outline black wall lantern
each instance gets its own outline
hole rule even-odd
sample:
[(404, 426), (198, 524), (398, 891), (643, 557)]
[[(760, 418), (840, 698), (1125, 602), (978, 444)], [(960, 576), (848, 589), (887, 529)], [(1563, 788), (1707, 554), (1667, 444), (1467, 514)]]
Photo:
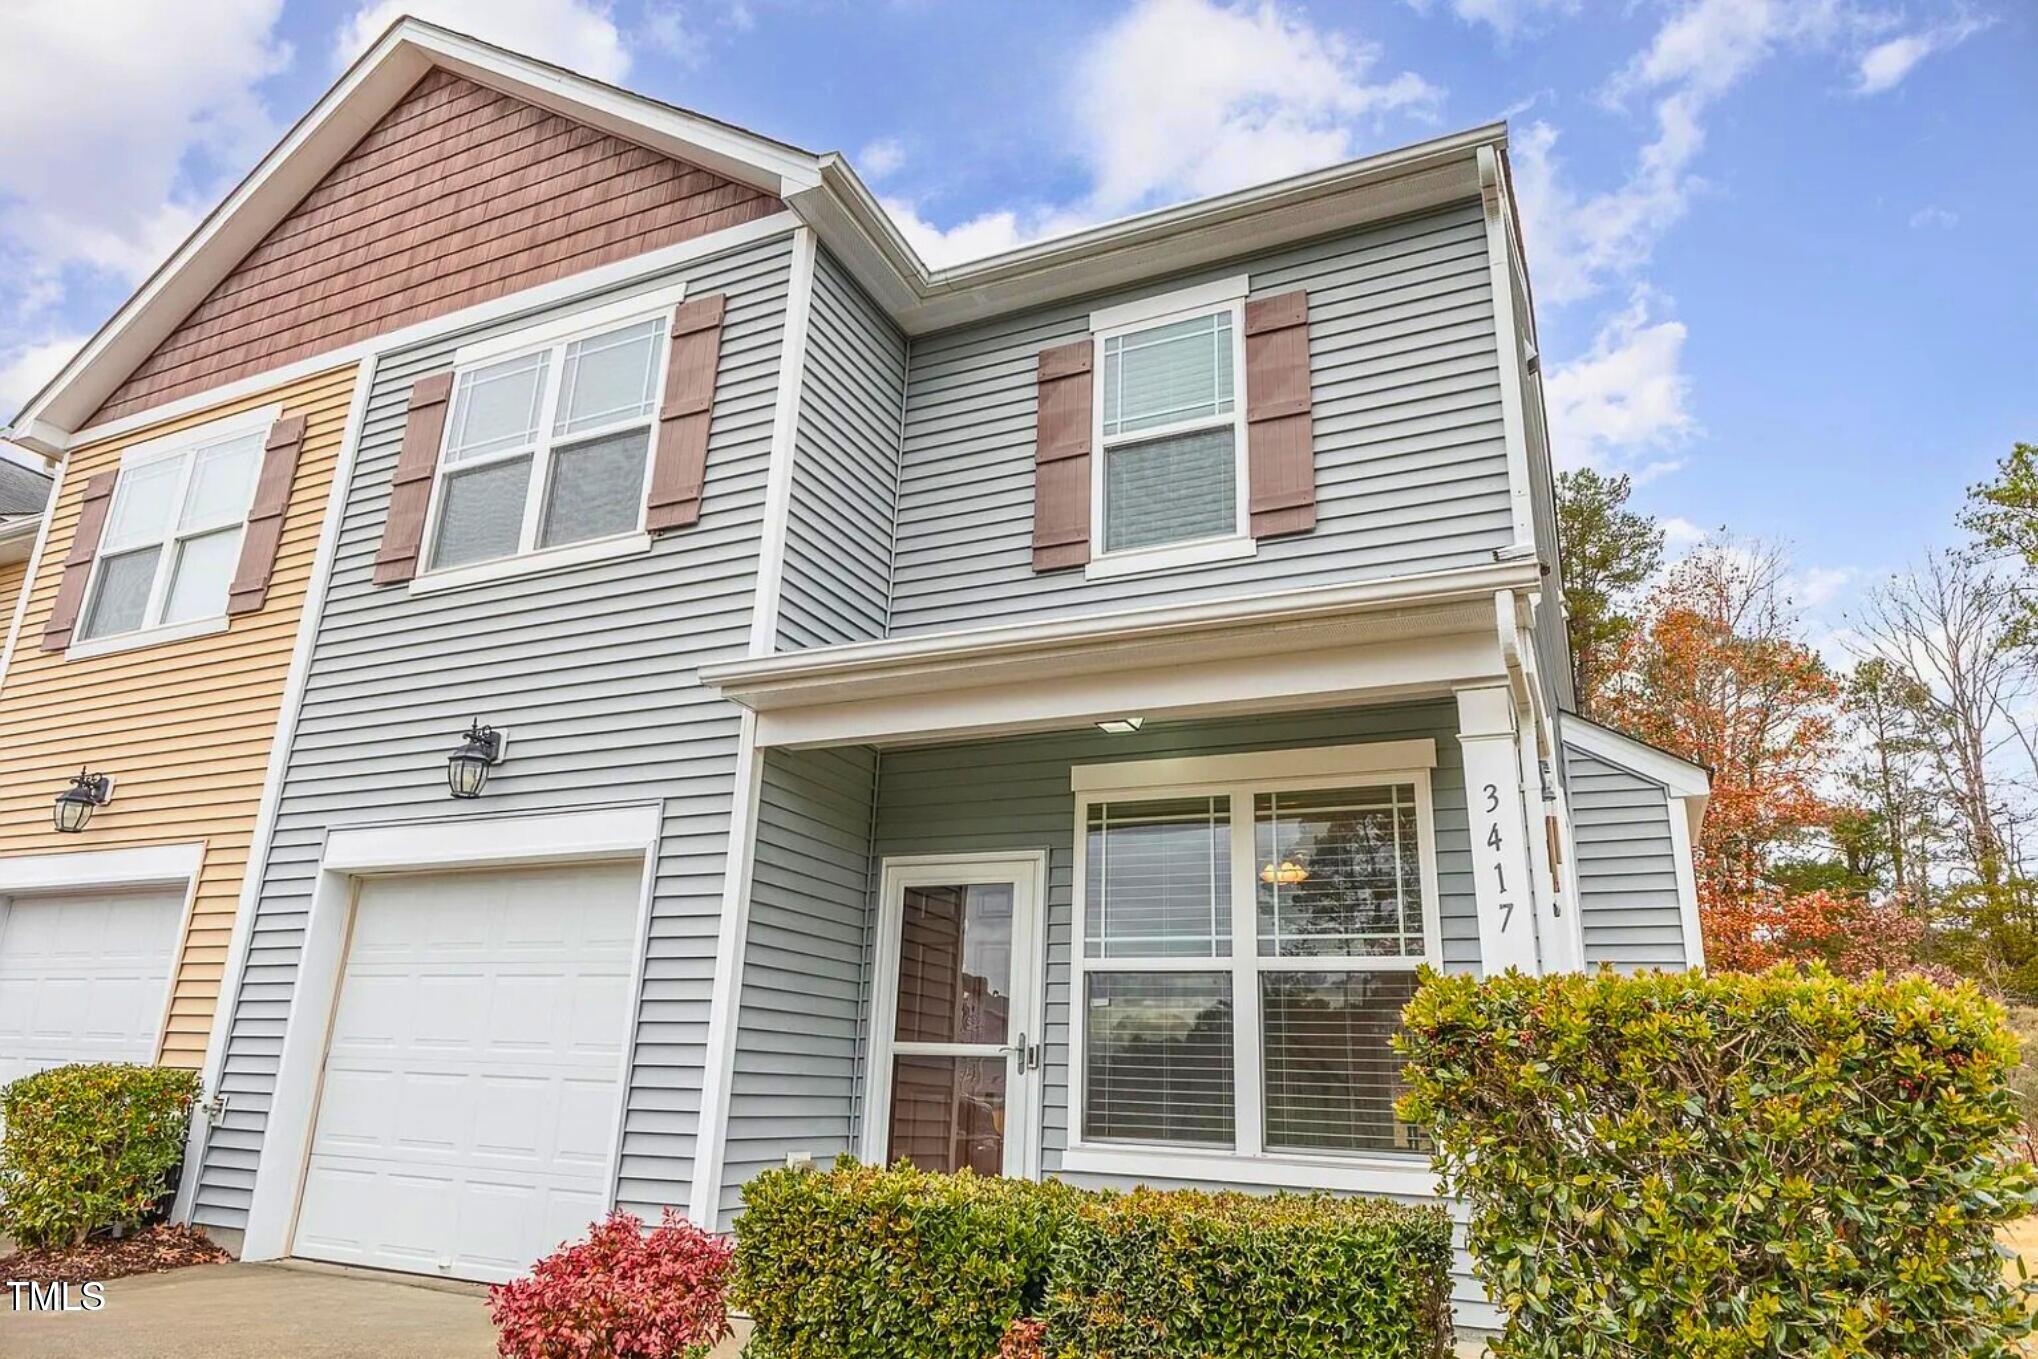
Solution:
[(69, 786), (54, 799), (54, 828), (60, 833), (80, 833), (85, 829), (95, 809), (111, 801), (115, 782), (111, 776), (81, 770)]
[(493, 766), (502, 760), (507, 746), (507, 734), (482, 725), (476, 718), (466, 733), (461, 746), (448, 756), (448, 779), (451, 795), (457, 799), (472, 799), (480, 796)]

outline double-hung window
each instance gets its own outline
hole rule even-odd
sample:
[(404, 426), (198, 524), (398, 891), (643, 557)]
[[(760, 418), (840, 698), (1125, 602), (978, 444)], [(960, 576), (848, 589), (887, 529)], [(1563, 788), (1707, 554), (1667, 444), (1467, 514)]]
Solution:
[(1422, 1150), (1420, 1134), (1395, 1118), (1400, 1063), (1389, 1046), (1420, 965), (1439, 953), (1428, 773), (1434, 747), (1418, 742), (1303, 752), (1305, 774), (1284, 773), (1289, 756), (1225, 756), (1187, 762), (1157, 786), (1135, 765), (1078, 767), (1080, 934), (1075, 957), (1077, 1146), (1139, 1148), (1243, 1157), (1345, 1156)]
[(80, 641), (94, 641), (223, 619), (273, 411), (265, 411), (151, 448), (136, 449), (123, 461), (101, 536), (79, 632)]
[(430, 517), (429, 570), (440, 571), (642, 532), (645, 509), (645, 483), (667, 346), (669, 315), (664, 311), (464, 363), (457, 369)]
[(1241, 278), (1094, 314), (1096, 438), (1092, 493), (1092, 563), (1098, 572), (1145, 569), (1250, 553), (1244, 412), (1243, 309), (1246, 280)]

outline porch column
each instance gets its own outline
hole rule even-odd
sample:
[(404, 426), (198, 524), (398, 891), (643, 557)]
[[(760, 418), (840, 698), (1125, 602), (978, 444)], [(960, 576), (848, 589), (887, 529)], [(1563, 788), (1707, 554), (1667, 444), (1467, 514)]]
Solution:
[(1457, 689), (1456, 693), (1469, 818), (1474, 879), (1483, 972), (1493, 975), (1512, 967), (1531, 975), (1540, 972), (1536, 899), (1527, 844), (1528, 820), (1514, 703), (1506, 683)]

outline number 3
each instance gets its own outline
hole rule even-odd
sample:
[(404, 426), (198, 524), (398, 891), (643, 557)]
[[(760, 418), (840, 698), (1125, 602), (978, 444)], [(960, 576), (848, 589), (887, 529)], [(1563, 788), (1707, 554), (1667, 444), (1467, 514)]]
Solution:
[(1484, 786), (1483, 792), (1487, 800), (1484, 810), (1490, 814), (1496, 812), (1499, 806), (1499, 798), (1496, 785), (1489, 783)]

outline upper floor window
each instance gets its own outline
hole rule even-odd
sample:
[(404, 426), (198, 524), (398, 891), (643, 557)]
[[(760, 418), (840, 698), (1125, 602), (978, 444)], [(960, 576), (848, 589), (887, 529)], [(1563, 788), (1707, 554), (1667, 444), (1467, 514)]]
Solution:
[(258, 422), (236, 421), (232, 430), (177, 441), (157, 451), (130, 456), (120, 471), (98, 548), (80, 635), (85, 641), (223, 617), (263, 451), (269, 413), (262, 413)]
[(645, 480), (665, 358), (669, 318), (662, 314), (458, 367), (431, 515), (429, 568), (439, 570), (643, 531), (645, 508)]
[(1098, 448), (1092, 493), (1093, 560), (1141, 566), (1207, 558), (1209, 547), (1251, 546), (1243, 491), (1246, 481), (1242, 344), (1244, 279), (1099, 312), (1091, 318), (1097, 349), (1096, 419)]

